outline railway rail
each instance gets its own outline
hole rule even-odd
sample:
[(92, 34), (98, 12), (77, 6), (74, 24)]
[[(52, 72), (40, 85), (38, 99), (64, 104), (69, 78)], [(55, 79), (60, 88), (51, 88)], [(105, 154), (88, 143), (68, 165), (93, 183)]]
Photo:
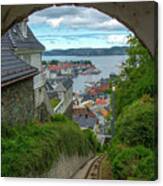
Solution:
[(104, 158), (104, 155), (101, 155), (97, 157), (91, 164), (85, 176), (85, 179), (100, 179), (100, 169), (101, 163)]

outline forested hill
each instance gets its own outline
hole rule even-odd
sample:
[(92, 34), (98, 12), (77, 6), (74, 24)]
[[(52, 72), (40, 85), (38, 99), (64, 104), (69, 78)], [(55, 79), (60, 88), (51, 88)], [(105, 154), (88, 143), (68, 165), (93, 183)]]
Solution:
[(42, 54), (45, 56), (74, 56), (78, 55), (76, 56), (95, 56), (112, 55), (126, 55), (126, 49), (129, 47), (114, 47), (110, 48), (87, 48), (71, 49), (55, 49), (48, 51), (46, 51)]

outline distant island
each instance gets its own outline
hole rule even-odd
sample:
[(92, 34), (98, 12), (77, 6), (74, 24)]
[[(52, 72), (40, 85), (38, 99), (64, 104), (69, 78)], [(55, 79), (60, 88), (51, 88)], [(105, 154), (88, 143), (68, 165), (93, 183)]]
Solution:
[(116, 55), (125, 55), (127, 54), (126, 49), (129, 47), (113, 47), (109, 48), (82, 48), (74, 49), (76, 48), (68, 49), (55, 49), (48, 51), (46, 51), (42, 54), (45, 56), (99, 56)]

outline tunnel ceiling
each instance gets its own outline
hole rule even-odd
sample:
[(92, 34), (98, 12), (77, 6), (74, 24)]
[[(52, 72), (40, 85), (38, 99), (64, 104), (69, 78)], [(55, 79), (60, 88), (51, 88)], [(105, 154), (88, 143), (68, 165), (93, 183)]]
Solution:
[[(110, 16), (115, 18), (122, 23), (132, 31), (139, 39), (143, 44), (150, 52), (152, 56), (155, 56), (157, 47), (157, 3), (153, 1), (149, 1), (144, 2), (117, 2), (113, 3), (109, 2), (101, 3), (88, 3), (74, 4), (77, 6), (93, 7), (106, 14)], [(39, 4), (35, 5), (2, 5), (1, 10), (1, 31), (2, 35), (12, 26), (16, 23), (21, 21), (26, 17), (36, 11), (52, 6), (52, 4), (44, 4), (40, 5)], [(58, 6), (64, 5), (62, 4), (55, 4)]]

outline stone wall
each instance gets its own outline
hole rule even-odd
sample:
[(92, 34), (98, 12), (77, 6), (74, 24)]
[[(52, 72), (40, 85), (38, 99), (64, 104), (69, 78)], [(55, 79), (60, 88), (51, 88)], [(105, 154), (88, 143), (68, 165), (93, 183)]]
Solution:
[(50, 178), (70, 178), (85, 164), (88, 160), (94, 156), (91, 152), (88, 156), (83, 156), (75, 155), (71, 157), (66, 156), (62, 155), (58, 161), (54, 163), (49, 171), (43, 175), (39, 176), (41, 177)]
[(10, 85), (3, 88), (2, 87), (1, 98), (1, 107), (2, 121), (2, 125), (6, 123), (7, 124), (12, 124), (10, 125), (16, 124), (20, 124), (22, 125), (28, 123), (33, 120), (34, 114), (34, 98), (33, 83), (33, 79), (31, 78), (29, 79), (20, 81)]
[(35, 103), (35, 108), (37, 108), (42, 105), (43, 101), (44, 103), (45, 91), (45, 87), (43, 86), (40, 87), (35, 89), (34, 87), (34, 91)]
[(42, 103), (39, 107), (35, 108), (35, 113), (34, 111), (35, 115), (34, 113), (35, 120), (40, 120), (38, 121), (44, 122), (48, 121), (50, 117), (50, 115), (47, 110), (46, 104), (44, 103)]
[(70, 103), (72, 104), (70, 104), (65, 112), (65, 115), (71, 119), (74, 117), (72, 117), (73, 109), (73, 102)]

